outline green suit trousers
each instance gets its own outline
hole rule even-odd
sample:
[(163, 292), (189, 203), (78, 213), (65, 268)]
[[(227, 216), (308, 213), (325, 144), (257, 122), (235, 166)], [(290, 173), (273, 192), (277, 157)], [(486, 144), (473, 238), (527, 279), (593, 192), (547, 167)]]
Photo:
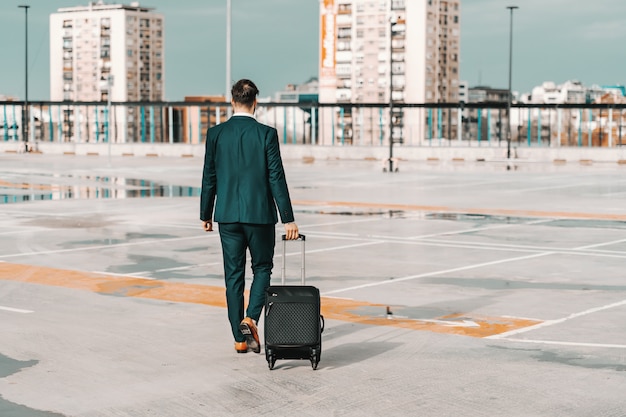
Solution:
[[(246, 339), (239, 329), (239, 324), (245, 317), (249, 317), (258, 322), (265, 302), (265, 291), (270, 284), (275, 244), (275, 224), (223, 223), (219, 223), (219, 230), (222, 248), (224, 267), (228, 316), (235, 341), (243, 343)], [(244, 317), (244, 302), (246, 255), (246, 250), (250, 252), (253, 278), (250, 288), (249, 303)]]

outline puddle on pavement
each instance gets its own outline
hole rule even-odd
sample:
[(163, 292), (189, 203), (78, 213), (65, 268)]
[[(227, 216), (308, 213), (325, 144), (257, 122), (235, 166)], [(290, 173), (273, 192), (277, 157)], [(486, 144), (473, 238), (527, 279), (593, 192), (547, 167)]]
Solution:
[(101, 229), (105, 227), (111, 226), (116, 223), (109, 220), (102, 218), (90, 216), (55, 216), (37, 217), (31, 220), (24, 222), (25, 225), (49, 228), (61, 228), (65, 229), (74, 228), (80, 229), (93, 228)]
[[(470, 222), (477, 225), (484, 224), (522, 224), (531, 222), (536, 219), (528, 217), (503, 216), (483, 214), (465, 213), (431, 212), (424, 215), (424, 219), (435, 220), (444, 220), (464, 222)], [(619, 229), (626, 229), (626, 221), (606, 220), (576, 219), (548, 219), (536, 225), (540, 226), (572, 228), (596, 228)], [(534, 226), (531, 223), (526, 226)]]
[(343, 216), (380, 216), (384, 218), (401, 218), (405, 217), (406, 212), (402, 210), (334, 210), (296, 210), (297, 213), (310, 214), (334, 215)]
[(66, 242), (64, 246), (68, 248), (94, 245), (96, 246), (115, 245), (141, 239), (157, 240), (177, 238), (177, 235), (165, 234), (160, 234), (138, 233), (132, 232), (130, 233), (125, 233), (124, 237), (112, 238), (93, 239), (87, 240)]
[[(519, 348), (504, 346), (489, 345), (493, 349), (497, 349), (505, 351), (515, 351), (529, 354), (534, 359), (540, 362), (546, 362), (556, 364), (592, 369), (597, 369), (610, 370), (622, 372), (626, 371), (626, 365), (623, 358), (618, 359), (619, 363), (610, 363), (606, 362), (606, 358), (601, 358), (590, 355), (577, 355), (567, 356), (554, 352), (538, 348)], [(600, 359), (604, 360), (601, 363)]]
[(563, 356), (553, 352), (541, 351), (539, 355), (533, 356), (540, 362), (547, 362), (579, 367), (590, 369), (599, 369), (619, 371), (623, 372), (626, 371), (626, 364), (608, 363), (603, 363), (596, 361), (592, 357), (580, 356)]
[[(22, 405), (11, 402), (1, 397), (0, 398), (0, 415), (4, 416), (23, 417), (66, 417), (61, 414), (36, 410)], [(37, 360), (23, 361), (19, 361), (0, 354), (0, 378), (4, 378), (18, 372), (22, 369), (36, 365), (38, 362)]]
[(143, 255), (131, 255), (133, 254), (127, 256), (128, 263), (124, 264), (114, 265), (108, 267), (106, 272), (112, 272), (118, 274), (131, 274), (143, 271), (155, 271), (172, 269), (184, 267), (189, 267), (194, 265), (187, 263), (183, 263), (176, 260), (162, 257)]
[[(27, 182), (21, 181), (13, 175), (14, 181), (0, 180), (0, 204), (17, 203), (35, 201), (76, 199), (115, 199), (165, 197), (195, 197), (200, 196), (201, 191), (200, 187), (195, 187), (165, 184), (149, 180), (109, 176), (90, 176), (29, 174)], [(3, 178), (5, 173), (0, 173)]]
[(435, 212), (433, 213), (427, 213), (424, 217), (425, 219), (434, 220), (444, 220), (479, 223), (500, 224), (515, 224), (527, 222), (528, 218), (519, 217), (501, 216), (483, 214), (461, 213)]
[(626, 229), (626, 221), (604, 220), (579, 220), (561, 219), (559, 220), (553, 220), (544, 224), (551, 226), (568, 228), (575, 227), (597, 228), (620, 229)]

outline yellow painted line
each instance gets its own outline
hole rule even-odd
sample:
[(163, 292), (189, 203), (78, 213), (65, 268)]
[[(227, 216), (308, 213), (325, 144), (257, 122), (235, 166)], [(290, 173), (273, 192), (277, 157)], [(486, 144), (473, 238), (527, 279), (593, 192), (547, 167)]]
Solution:
[(113, 276), (103, 274), (27, 265), (2, 262), (0, 266), (0, 279), (68, 288), (93, 292), (109, 295), (115, 295), (171, 301), (202, 304), (220, 307), (226, 307), (224, 288), (193, 284), (169, 282), (142, 278)]
[[(376, 304), (346, 299), (327, 298), (322, 297), (322, 313), (325, 318), (370, 325), (390, 326), (415, 330), (420, 330), (477, 337), (486, 337), (542, 323), (539, 321), (524, 319), (456, 314), (439, 317), (435, 320), (424, 320), (386, 316), (386, 305)], [(358, 315), (358, 310), (364, 307), (380, 307), (381, 316)], [(463, 325), (464, 321), (474, 323), (471, 327)], [(456, 321), (459, 325), (453, 325)]]
[[(226, 308), (225, 289), (221, 287), (129, 277), (114, 276), (103, 274), (3, 262), (0, 262), (0, 280), (21, 282), (40, 285), (54, 286), (111, 295), (152, 299), (175, 302), (200, 304), (223, 308)], [(326, 319), (345, 321), (368, 325), (387, 326), (477, 337), (486, 337), (542, 323), (536, 320), (456, 314), (442, 317), (432, 320), (424, 320), (404, 318), (388, 318), (385, 305), (339, 298), (322, 297), (322, 313)], [(367, 309), (371, 310), (379, 307), (383, 316), (360, 314), (359, 310)]]
[(412, 211), (426, 211), (452, 213), (460, 213), (509, 216), (526, 217), (537, 217), (577, 219), (612, 220), (626, 221), (626, 214), (595, 213), (583, 212), (553, 211), (492, 208), (465, 208), (445, 206), (416, 205), (408, 204), (397, 204), (365, 202), (327, 201), (297, 200), (292, 203), (296, 205), (319, 206), (344, 207)]

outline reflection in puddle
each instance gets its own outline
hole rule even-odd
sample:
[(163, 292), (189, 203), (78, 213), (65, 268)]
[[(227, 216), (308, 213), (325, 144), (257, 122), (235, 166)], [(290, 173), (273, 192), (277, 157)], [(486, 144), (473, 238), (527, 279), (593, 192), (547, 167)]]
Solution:
[[(0, 180), (0, 204), (16, 203), (34, 201), (77, 199), (114, 199), (137, 198), (166, 197), (195, 197), (200, 196), (201, 191), (200, 187), (183, 186), (159, 183), (149, 180), (135, 179), (122, 177), (55, 175), (51, 176), (35, 175), (29, 175), (30, 182), (25, 182), (17, 180), (12, 181)], [(33, 182), (32, 178), (37, 178), (41, 181)], [(50, 177), (54, 177), (54, 182), (50, 182)]]
[(511, 223), (515, 224), (527, 222), (529, 218), (518, 217), (500, 216), (484, 214), (462, 213), (435, 212), (433, 213), (427, 213), (424, 218), (431, 220), (447, 220), (456, 221), (479, 222), (487, 222), (491, 224), (498, 223), (511, 224)]
[(375, 210), (371, 211), (367, 210), (355, 210), (351, 211), (347, 210), (340, 211), (330, 210), (297, 210), (297, 213), (314, 214), (330, 215), (349, 216), (380, 216), (384, 218), (401, 218), (405, 216), (405, 211), (401, 210)]
[(550, 226), (561, 227), (567, 227), (565, 228), (574, 227), (602, 228), (619, 229), (626, 229), (626, 221), (610, 220), (580, 220), (560, 219), (558, 220), (552, 220), (549, 224)]
[[(523, 217), (503, 216), (483, 214), (465, 213), (434, 212), (425, 214), (424, 218), (431, 220), (443, 220), (467, 222), (471, 222), (479, 224), (520, 224), (527, 223), (534, 219)], [(598, 228), (621, 229), (626, 229), (626, 222), (617, 220), (603, 220), (581, 219), (547, 219), (541, 222), (540, 226), (558, 227), (573, 228), (571, 227), (584, 228)]]

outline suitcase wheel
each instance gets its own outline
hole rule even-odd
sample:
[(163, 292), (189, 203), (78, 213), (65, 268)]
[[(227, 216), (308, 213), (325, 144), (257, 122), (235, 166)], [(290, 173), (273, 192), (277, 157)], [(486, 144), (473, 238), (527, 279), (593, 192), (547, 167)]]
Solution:
[(318, 349), (313, 349), (312, 348), (310, 357), (311, 365), (313, 370), (316, 370), (320, 359), (320, 356), (317, 350)]
[(276, 361), (276, 357), (273, 353), (271, 349), (270, 350), (266, 350), (266, 357), (268, 364), (269, 369), (272, 370), (274, 367)]

